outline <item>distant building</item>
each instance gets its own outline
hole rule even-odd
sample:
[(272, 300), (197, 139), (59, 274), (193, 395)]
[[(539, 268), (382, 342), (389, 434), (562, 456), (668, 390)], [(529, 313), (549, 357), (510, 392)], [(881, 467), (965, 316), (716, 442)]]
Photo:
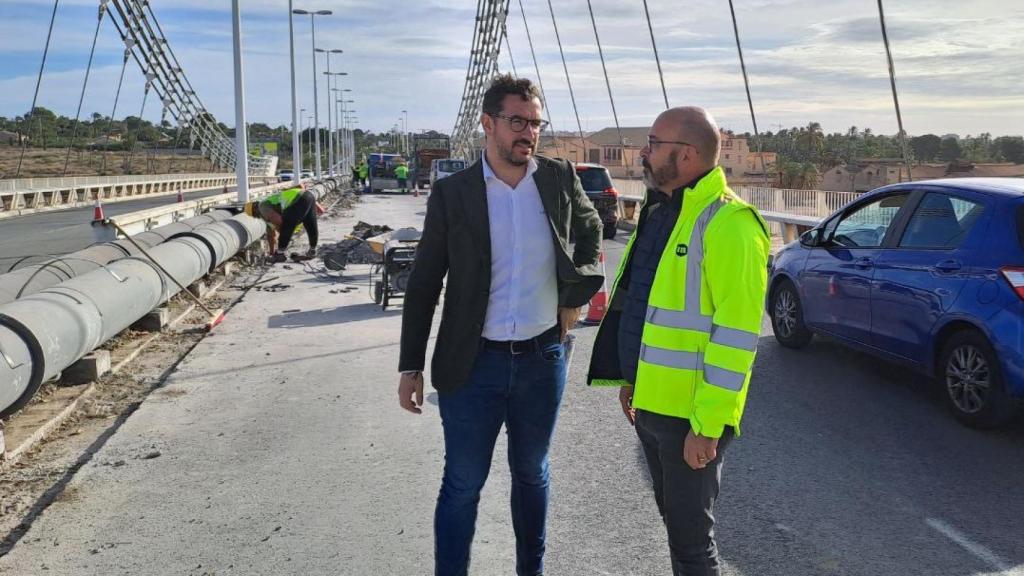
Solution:
[(541, 137), (537, 153), (546, 156), (566, 159), (575, 163), (582, 162), (590, 162), (599, 163), (602, 148), (586, 137), (582, 142), (578, 136), (555, 136), (553, 137)]
[(721, 152), (719, 164), (723, 169), (731, 185), (763, 185), (765, 181), (765, 172), (767, 172), (769, 184), (775, 185), (776, 179), (777, 154), (773, 152), (760, 153), (750, 150), (748, 139), (742, 136), (736, 136), (723, 131)]
[[(845, 191), (862, 193), (885, 185), (908, 181), (906, 166), (901, 159), (863, 159), (850, 164), (842, 165), (823, 171), (817, 188), (832, 191)], [(1008, 163), (976, 163), (958, 161), (947, 163), (924, 163), (911, 166), (912, 181), (959, 177), (1024, 177), (1024, 165)]]
[(589, 162), (599, 163), (607, 167), (613, 177), (622, 178), (638, 178), (642, 176), (643, 169), (640, 152), (647, 143), (650, 127), (621, 127), (621, 142), (619, 138), (620, 130), (613, 127), (609, 127), (588, 135), (587, 139), (599, 148), (599, 160), (588, 158)]

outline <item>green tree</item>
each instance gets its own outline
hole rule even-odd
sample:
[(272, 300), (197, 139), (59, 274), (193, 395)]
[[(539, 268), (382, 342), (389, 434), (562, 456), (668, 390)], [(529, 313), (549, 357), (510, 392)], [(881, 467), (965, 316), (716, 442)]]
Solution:
[(932, 134), (923, 135), (911, 138), (910, 145), (914, 153), (914, 157), (919, 161), (933, 161), (939, 156), (942, 140), (939, 136)]
[(995, 139), (993, 143), (993, 147), (1004, 160), (1018, 164), (1024, 163), (1024, 137), (1018, 136), (1003, 136)]
[(941, 141), (940, 150), (939, 154), (942, 160), (949, 162), (954, 161), (961, 157), (961, 153), (962, 153), (960, 145), (956, 139), (952, 138), (946, 138)]

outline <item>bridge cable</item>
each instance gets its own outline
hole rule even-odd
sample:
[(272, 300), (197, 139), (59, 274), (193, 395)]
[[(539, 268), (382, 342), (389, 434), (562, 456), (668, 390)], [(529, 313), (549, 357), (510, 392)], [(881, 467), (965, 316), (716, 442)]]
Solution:
[(71, 151), (75, 144), (77, 137), (81, 110), (88, 83), (95, 52), (96, 45), (103, 18), (106, 12), (106, 3), (101, 1), (98, 11), (98, 17), (83, 83), (72, 132), (72, 137), (68, 144), (62, 176), (66, 176), (68, 169)]
[[(59, 0), (55, 0), (51, 17), (43, 55), (37, 79), (31, 108), (25, 121), (28, 126), (26, 132), (30, 132), (31, 128), (31, 120), (36, 107), (42, 77), (51, 41), (52, 33), (59, 2)], [(22, 148), (15, 175), (15, 179), (19, 177), (28, 143), (26, 138), (22, 143)]]
[[(547, 115), (551, 117), (550, 111), (546, 97), (546, 93), (544, 89), (531, 35), (522, 0), (518, 0), (519, 5), (529, 45), (532, 58), (540, 89), (542, 105)], [(552, 123), (551, 127), (552, 139), (557, 153), (561, 144), (557, 136), (557, 131)], [(566, 156), (563, 145), (561, 155)]]
[(131, 164), (133, 160), (135, 149), (138, 144), (139, 133), (141, 132), (143, 123), (143, 116), (151, 86), (151, 80), (147, 79), (139, 115), (135, 132), (135, 136), (131, 146), (127, 152), (125, 166), (125, 173), (129, 175), (131, 168)]
[(904, 129), (896, 84), (894, 64), (888, 38), (883, 5), (882, 0), (877, 0), (882, 35), (887, 57), (889, 74), (896, 115), (897, 117), (899, 132), (899, 138), (902, 154), (908, 173), (908, 181), (913, 181), (911, 170), (911, 162), (909, 156), (906, 140), (906, 133)]
[(125, 49), (124, 54), (123, 63), (113, 104), (113, 108), (108, 122), (104, 153), (102, 159), (102, 166), (101, 171), (106, 172), (107, 152), (111, 141), (114, 121), (119, 101), (121, 91), (128, 61), (130, 57), (130, 49)]
[(513, 76), (517, 78), (519, 77), (516, 66), (514, 58), (509, 40), (507, 26), (503, 21), (502, 26), (502, 34), (507, 50), (510, 62), (512, 68)]
[(770, 188), (768, 180), (768, 174), (765, 163), (761, 137), (757, 126), (756, 117), (752, 101), (748, 76), (745, 65), (736, 16), (733, 3), (733, 0), (729, 0), (729, 5), (735, 37), (737, 49), (744, 81), (749, 108), (756, 140), (757, 148), (763, 174), (765, 188)]
[(659, 55), (654, 34), (647, 0), (643, 0), (643, 6), (650, 34), (653, 49), (658, 71), (666, 109), (670, 107)]
[(592, 5), (591, 0), (587, 0), (587, 3), (598, 49), (613, 115), (614, 120), (617, 132), (622, 164), (625, 168), (625, 143), (623, 138), (608, 74), (602, 47), (599, 37)]
[(551, 0), (547, 0), (557, 41), (570, 95), (570, 97), (577, 123), (579, 136), (581, 145), (581, 153), (585, 162), (587, 150), (581, 123), (568, 70), (563, 48), (558, 30), (556, 17), (552, 5)]

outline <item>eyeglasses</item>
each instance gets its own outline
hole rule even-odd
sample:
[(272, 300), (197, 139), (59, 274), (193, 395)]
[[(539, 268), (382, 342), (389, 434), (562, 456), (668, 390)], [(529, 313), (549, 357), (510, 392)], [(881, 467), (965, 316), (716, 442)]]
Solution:
[(516, 116), (508, 116), (501, 114), (489, 114), (490, 116), (503, 119), (509, 122), (510, 126), (514, 132), (523, 132), (528, 125), (540, 132), (544, 131), (548, 127), (549, 122), (545, 120), (537, 119), (532, 120), (523, 118)]
[(662, 144), (676, 144), (680, 145), (695, 146), (692, 144), (687, 142), (681, 141), (668, 141), (660, 140), (652, 136), (648, 136), (648, 148), (653, 150), (657, 145)]

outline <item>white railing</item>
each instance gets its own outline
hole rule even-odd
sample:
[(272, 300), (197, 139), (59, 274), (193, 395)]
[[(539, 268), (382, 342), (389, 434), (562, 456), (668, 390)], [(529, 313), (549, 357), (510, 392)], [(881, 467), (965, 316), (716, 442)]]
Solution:
[(231, 176), (234, 173), (188, 173), (184, 174), (142, 175), (106, 176), (84, 176), (62, 177), (29, 178), (0, 180), (0, 192), (13, 192), (23, 190), (31, 190), (63, 188), (86, 186), (96, 186), (151, 182), (159, 182)]
[[(858, 197), (861, 193), (813, 190), (781, 189), (773, 188), (740, 186), (733, 189), (744, 200), (755, 206), (759, 211), (772, 213), (771, 224), (773, 234), (786, 235), (785, 225), (779, 219), (798, 221), (801, 226), (810, 219), (823, 219)], [(641, 180), (613, 179), (613, 184), (620, 195), (620, 218), (632, 212), (632, 219), (625, 220), (634, 222), (639, 213), (635, 206), (644, 199), (646, 188)], [(629, 210), (631, 203), (633, 210)]]
[[(20, 187), (11, 191), (0, 190), (0, 219), (47, 211), (73, 208), (90, 205), (98, 198), (105, 204), (147, 197), (155, 197), (235, 185), (235, 173), (197, 173), (132, 176), (52, 178), (42, 179), (26, 179), (10, 182), (31, 183), (33, 187)], [(278, 181), (274, 176), (253, 176), (250, 183), (254, 186)]]

